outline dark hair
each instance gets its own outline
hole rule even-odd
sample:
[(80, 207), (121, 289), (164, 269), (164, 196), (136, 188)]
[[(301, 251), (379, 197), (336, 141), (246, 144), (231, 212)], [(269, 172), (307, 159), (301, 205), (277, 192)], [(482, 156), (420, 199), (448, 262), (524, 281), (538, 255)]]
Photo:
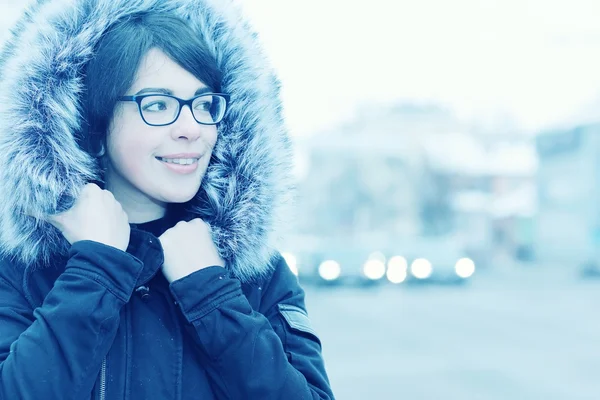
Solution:
[(95, 54), (86, 66), (84, 82), (85, 89), (83, 103), (85, 119), (81, 135), (81, 146), (90, 154), (96, 153), (100, 143), (104, 143), (108, 127), (113, 114), (118, 97), (124, 95), (133, 83), (136, 72), (144, 55), (152, 48), (158, 48), (177, 63), (213, 90), (219, 92), (221, 88), (221, 75), (216, 62), (201, 37), (183, 20), (176, 17), (159, 13), (136, 14), (116, 23), (104, 33), (95, 50)]

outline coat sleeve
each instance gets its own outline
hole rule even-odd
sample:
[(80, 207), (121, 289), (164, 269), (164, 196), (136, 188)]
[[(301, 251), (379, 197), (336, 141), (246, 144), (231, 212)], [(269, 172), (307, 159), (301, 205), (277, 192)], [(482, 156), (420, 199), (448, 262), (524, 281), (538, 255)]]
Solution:
[(321, 354), (321, 343), (311, 326), (304, 305), (304, 293), (283, 259), (281, 256), (269, 284), (262, 288), (263, 296), (261, 311), (254, 310), (243, 293), (239, 281), (228, 276), (224, 268), (211, 266), (171, 283), (171, 291), (183, 314), (189, 323), (188, 328), (198, 345), (201, 356), (207, 364), (207, 369), (219, 398), (230, 399), (334, 399)]
[(119, 323), (119, 313), (122, 306), (128, 301), (143, 264), (133, 256), (102, 244), (89, 241), (80, 241), (71, 246), (69, 259), (65, 269), (57, 279), (40, 307), (33, 309), (23, 294), (21, 282), (11, 279), (7, 269), (13, 266), (6, 264), (0, 266), (0, 338), (0, 399), (72, 399), (89, 398), (104, 357), (112, 345)]

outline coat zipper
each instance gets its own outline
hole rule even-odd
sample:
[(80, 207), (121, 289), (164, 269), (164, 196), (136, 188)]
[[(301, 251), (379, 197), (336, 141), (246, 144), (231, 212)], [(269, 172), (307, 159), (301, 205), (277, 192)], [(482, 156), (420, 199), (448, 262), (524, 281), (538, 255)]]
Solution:
[(99, 400), (105, 400), (106, 396), (106, 357), (105, 357), (102, 362), (100, 377), (99, 394)]

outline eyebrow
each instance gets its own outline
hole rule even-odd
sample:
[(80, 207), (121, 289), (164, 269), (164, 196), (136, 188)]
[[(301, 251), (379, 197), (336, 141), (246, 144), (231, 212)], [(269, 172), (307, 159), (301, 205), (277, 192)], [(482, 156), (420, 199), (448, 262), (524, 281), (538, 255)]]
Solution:
[[(169, 95), (173, 95), (173, 91), (170, 90), (165, 88), (143, 88), (136, 93), (136, 95), (139, 95), (147, 93), (161, 93)], [(205, 93), (212, 92), (212, 89), (208, 87), (204, 87), (197, 89), (194, 95), (197, 96)]]

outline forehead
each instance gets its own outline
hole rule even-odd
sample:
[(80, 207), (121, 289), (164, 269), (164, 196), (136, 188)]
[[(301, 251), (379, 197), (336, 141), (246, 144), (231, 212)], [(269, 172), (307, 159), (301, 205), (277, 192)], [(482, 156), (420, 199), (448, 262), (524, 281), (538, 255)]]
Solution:
[(140, 90), (148, 87), (169, 89), (173, 94), (183, 96), (191, 96), (199, 89), (207, 86), (188, 71), (183, 68), (159, 49), (153, 48), (148, 51), (141, 60), (132, 85), (130, 91), (134, 93)]

